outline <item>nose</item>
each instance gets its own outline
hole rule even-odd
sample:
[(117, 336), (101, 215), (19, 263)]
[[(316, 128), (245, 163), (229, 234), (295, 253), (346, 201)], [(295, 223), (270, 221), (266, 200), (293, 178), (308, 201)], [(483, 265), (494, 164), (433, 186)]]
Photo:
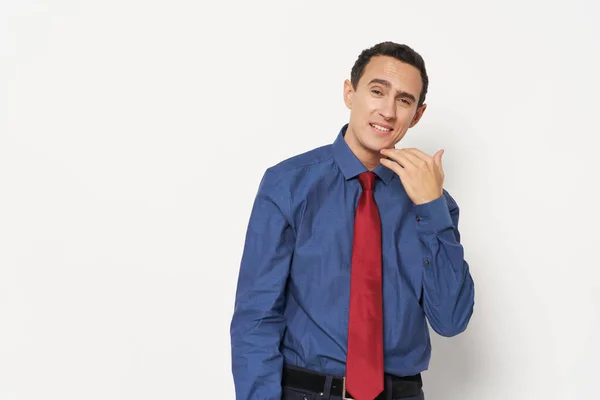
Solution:
[(385, 98), (387, 99), (383, 99), (380, 105), (379, 112), (382, 117), (386, 120), (389, 120), (395, 118), (396, 107), (395, 106), (395, 99), (391, 98)]

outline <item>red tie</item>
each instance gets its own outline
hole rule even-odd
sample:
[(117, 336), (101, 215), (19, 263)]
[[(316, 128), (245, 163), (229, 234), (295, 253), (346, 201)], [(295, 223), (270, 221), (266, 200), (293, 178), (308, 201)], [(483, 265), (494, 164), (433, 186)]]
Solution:
[(374, 198), (373, 189), (376, 176), (373, 172), (364, 172), (358, 178), (363, 190), (359, 199), (355, 217), (352, 256), (347, 358), (346, 363), (346, 378), (347, 390), (356, 400), (372, 400), (382, 392), (384, 387), (383, 327), (382, 308), (382, 263), (381, 240), (381, 223), (377, 205)]

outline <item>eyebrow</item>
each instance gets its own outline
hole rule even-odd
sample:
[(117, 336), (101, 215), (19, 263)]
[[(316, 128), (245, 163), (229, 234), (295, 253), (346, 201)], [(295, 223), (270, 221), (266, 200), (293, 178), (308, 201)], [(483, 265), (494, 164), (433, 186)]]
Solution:
[[(369, 83), (369, 85), (374, 84), (379, 84), (384, 86), (390, 90), (392, 86), (390, 82), (386, 80), (377, 78), (373, 78)], [(416, 99), (414, 95), (410, 93), (403, 91), (397, 91), (397, 96), (407, 98), (413, 101), (414, 102), (416, 102)]]

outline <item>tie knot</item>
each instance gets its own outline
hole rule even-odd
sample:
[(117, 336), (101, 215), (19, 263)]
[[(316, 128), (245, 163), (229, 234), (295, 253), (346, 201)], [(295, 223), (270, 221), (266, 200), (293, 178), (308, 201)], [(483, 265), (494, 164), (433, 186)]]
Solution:
[(376, 177), (375, 173), (368, 171), (370, 172), (365, 172), (360, 174), (358, 177), (360, 183), (363, 190), (373, 190)]

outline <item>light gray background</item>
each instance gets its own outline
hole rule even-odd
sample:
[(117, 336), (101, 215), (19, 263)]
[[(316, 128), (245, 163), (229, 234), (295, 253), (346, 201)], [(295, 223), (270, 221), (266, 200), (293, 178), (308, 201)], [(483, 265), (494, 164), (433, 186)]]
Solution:
[(417, 147), (430, 154), (444, 147), (445, 186), (461, 206), (460, 231), (477, 290), (475, 315), (466, 333), (448, 340), (434, 335), (432, 367), (424, 375), (428, 400), (598, 399), (600, 313), (598, 188), (600, 129), (598, 120), (600, 12), (595, 1), (293, 1), (243, 1), (227, 2), (115, 0), (105, 1), (1, 0), (0, 5), (0, 400), (91, 399), (234, 399), (230, 367), (229, 324), (246, 225), (259, 180), (266, 167), (295, 154), (332, 142), (349, 114), (342, 101), (342, 84), (360, 51), (382, 40), (408, 43), (425, 57), (431, 82), (427, 113), (399, 146)]

